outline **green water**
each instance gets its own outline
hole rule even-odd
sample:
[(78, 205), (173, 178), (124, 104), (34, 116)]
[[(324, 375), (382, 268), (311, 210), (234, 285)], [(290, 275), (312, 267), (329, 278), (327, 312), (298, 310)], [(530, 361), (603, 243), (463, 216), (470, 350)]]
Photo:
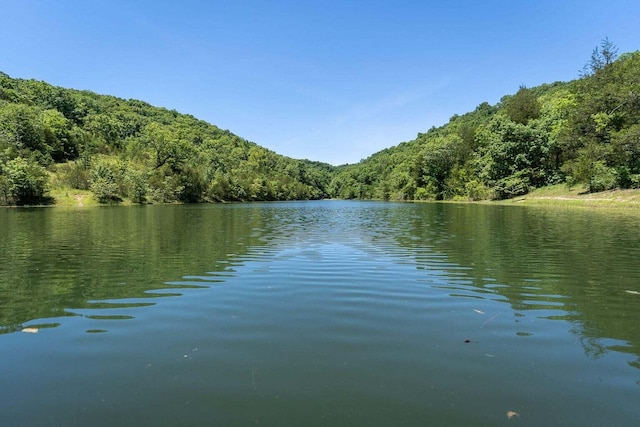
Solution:
[(640, 410), (640, 215), (521, 207), (324, 201), (293, 203), (117, 207), (86, 209), (0, 209), (0, 426), (175, 426), (179, 425), (356, 426), (639, 425)]

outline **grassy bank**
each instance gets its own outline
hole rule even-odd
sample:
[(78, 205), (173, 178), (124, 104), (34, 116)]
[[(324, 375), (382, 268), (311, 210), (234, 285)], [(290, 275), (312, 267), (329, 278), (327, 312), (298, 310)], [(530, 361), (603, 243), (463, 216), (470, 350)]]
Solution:
[(640, 213), (640, 189), (622, 190), (613, 190), (596, 193), (586, 193), (584, 187), (577, 186), (569, 189), (565, 184), (560, 184), (538, 189), (526, 195), (507, 200), (491, 203), (506, 204), (518, 204), (532, 206), (551, 206), (585, 208), (611, 209), (638, 210)]
[[(613, 190), (597, 193), (586, 193), (586, 188), (579, 186), (569, 188), (563, 184), (555, 185), (537, 189), (526, 195), (507, 200), (495, 201), (483, 201), (479, 203), (506, 205), (538, 206), (598, 209), (611, 209), (633, 211), (640, 213), (640, 189), (624, 190)], [(48, 192), (54, 202), (51, 206), (62, 207), (81, 207), (105, 206), (96, 200), (91, 191), (65, 188), (56, 188)], [(130, 200), (125, 199), (120, 202), (113, 202), (117, 205), (134, 205)]]
[(52, 206), (67, 207), (74, 207), (97, 206), (100, 205), (89, 190), (68, 189), (54, 189), (49, 192), (49, 195), (55, 200)]
[[(48, 194), (53, 198), (54, 202), (51, 206), (60, 207), (80, 207), (104, 206), (106, 205), (98, 202), (91, 191), (87, 190), (69, 189), (52, 189)], [(134, 204), (126, 199), (120, 202), (114, 202), (114, 204), (121, 205), (129, 205)]]

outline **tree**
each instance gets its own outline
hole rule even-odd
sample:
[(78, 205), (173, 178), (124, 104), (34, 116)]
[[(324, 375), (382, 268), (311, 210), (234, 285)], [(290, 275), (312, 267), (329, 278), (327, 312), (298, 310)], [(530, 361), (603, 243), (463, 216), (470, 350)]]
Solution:
[(65, 118), (63, 114), (56, 110), (51, 109), (43, 111), (41, 118), (43, 125), (44, 139), (47, 147), (50, 149), (53, 160), (60, 162), (69, 159), (75, 159), (78, 155), (78, 144), (75, 137), (72, 124), (69, 120)]
[[(636, 78), (640, 72), (640, 52), (623, 55), (621, 58), (572, 84), (575, 106), (570, 109), (566, 128), (560, 135), (559, 141), (564, 149), (563, 155), (566, 160), (563, 169), (570, 177), (573, 182), (587, 184), (592, 192), (607, 188), (637, 186), (639, 167), (638, 127), (640, 123), (640, 81)], [(616, 49), (606, 47), (608, 57), (615, 54)], [(607, 60), (602, 58), (603, 65)]]
[(514, 122), (526, 125), (529, 120), (540, 118), (540, 105), (533, 91), (524, 86), (521, 85), (517, 93), (507, 101), (505, 111), (508, 117)]
[(43, 154), (50, 154), (44, 143), (44, 138), (43, 127), (39, 116), (41, 111), (37, 108), (21, 104), (9, 104), (0, 108), (0, 133), (2, 133), (4, 140), (18, 153), (26, 152), (24, 150), (37, 151)]
[(456, 134), (444, 137), (428, 137), (427, 142), (417, 158), (419, 163), (418, 168), (420, 173), (418, 183), (424, 185), (426, 192), (420, 192), (425, 196), (429, 196), (439, 199), (444, 198), (443, 192), (445, 188), (445, 182), (456, 163), (457, 154), (462, 144), (462, 139)]
[(547, 184), (551, 172), (550, 168), (552, 164), (549, 160), (549, 135), (546, 129), (535, 126), (529, 126), (513, 122), (503, 115), (495, 115), (488, 124), (480, 127), (478, 131), (478, 139), (480, 146), (478, 161), (481, 176), (488, 185), (496, 189), (498, 198), (512, 197), (521, 194), (525, 194), (530, 186), (537, 187)]
[(593, 51), (590, 59), (583, 68), (582, 75), (583, 77), (595, 74), (614, 62), (618, 54), (618, 47), (611, 42), (606, 36), (601, 42), (599, 46), (595, 47)]
[(48, 179), (45, 169), (34, 161), (18, 157), (6, 163), (5, 169), (7, 178), (9, 194), (16, 205), (31, 205), (48, 203), (50, 200), (47, 195), (48, 191), (47, 185)]
[(145, 203), (147, 199), (147, 195), (149, 191), (149, 188), (147, 180), (147, 174), (144, 170), (134, 166), (129, 164), (124, 173), (124, 183), (127, 195), (134, 203)]
[(121, 200), (118, 190), (117, 175), (112, 166), (106, 163), (98, 163), (91, 171), (91, 181), (90, 188), (99, 202), (102, 203), (117, 201)]
[(11, 204), (12, 200), (11, 199), (10, 185), (8, 177), (0, 172), (0, 205), (6, 205)]
[(178, 168), (180, 163), (185, 159), (187, 152), (187, 148), (185, 142), (179, 139), (171, 127), (161, 125), (155, 122), (146, 126), (142, 139), (151, 150), (153, 156), (154, 168), (158, 169), (167, 164), (173, 169)]
[(206, 184), (204, 180), (202, 172), (196, 167), (189, 165), (190, 166), (185, 166), (180, 170), (179, 179), (181, 190), (179, 197), (180, 201), (188, 203), (196, 203), (201, 202), (206, 189)]

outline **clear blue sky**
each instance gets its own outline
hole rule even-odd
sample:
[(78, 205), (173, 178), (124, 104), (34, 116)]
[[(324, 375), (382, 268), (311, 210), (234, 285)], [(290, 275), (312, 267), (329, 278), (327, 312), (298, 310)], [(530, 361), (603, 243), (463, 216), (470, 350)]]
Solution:
[(354, 163), (382, 149), (415, 138), (417, 133), (446, 123), (451, 116), (472, 110), (483, 101), (495, 103), (505, 94), (515, 93), (521, 84), (529, 86), (575, 78), (597, 44), (606, 36), (620, 48), (620, 53), (640, 50), (640, 0), (523, 1), (513, 0), (458, 1), (398, 0), (338, 1), (150, 0), (0, 0), (0, 70), (13, 77), (41, 79), (55, 85), (141, 100), (198, 117), (284, 155), (338, 164)]

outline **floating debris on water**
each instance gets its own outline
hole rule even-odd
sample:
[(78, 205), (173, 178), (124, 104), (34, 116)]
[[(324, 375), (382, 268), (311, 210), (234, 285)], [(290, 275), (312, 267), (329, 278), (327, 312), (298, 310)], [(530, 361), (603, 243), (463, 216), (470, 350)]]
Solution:
[(519, 417), (520, 414), (518, 412), (512, 411), (507, 411), (507, 415), (508, 419), (514, 418), (515, 417)]

